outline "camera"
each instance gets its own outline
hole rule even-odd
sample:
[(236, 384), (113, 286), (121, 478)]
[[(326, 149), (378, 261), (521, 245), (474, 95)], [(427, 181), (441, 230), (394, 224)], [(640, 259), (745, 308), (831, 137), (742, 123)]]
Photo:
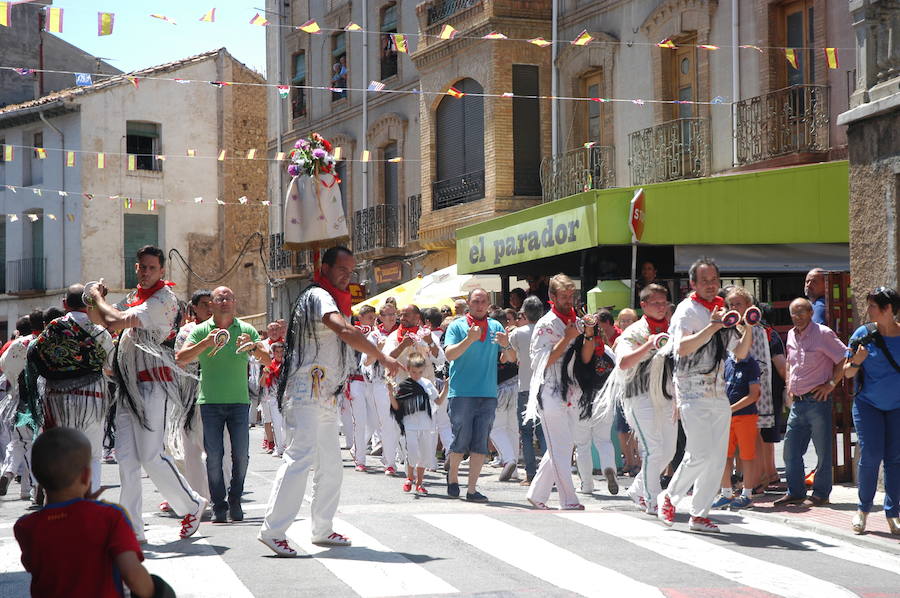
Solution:
[(873, 327), (867, 326), (867, 330), (865, 335), (857, 339), (852, 340), (850, 343), (850, 348), (855, 352), (859, 346), (874, 343), (877, 333), (878, 335), (877, 328)]

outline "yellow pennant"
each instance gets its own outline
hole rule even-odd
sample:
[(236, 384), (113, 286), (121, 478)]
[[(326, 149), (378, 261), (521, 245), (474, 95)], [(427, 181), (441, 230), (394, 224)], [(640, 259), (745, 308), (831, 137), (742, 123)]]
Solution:
[(101, 152), (97, 154), (97, 169), (101, 169), (105, 168), (105, 154)]
[(67, 151), (66, 156), (66, 167), (74, 167), (76, 160), (76, 156), (74, 151)]
[(217, 160), (220, 161), (224, 161), (226, 156), (226, 150), (222, 149), (223, 150), (220, 150)]
[(254, 149), (249, 149), (251, 150), (248, 150), (246, 158), (250, 160), (255, 159), (256, 151), (258, 150)]
[(261, 26), (265, 26), (269, 25), (269, 21), (258, 13), (248, 22), (252, 25)]
[(408, 47), (405, 35), (403, 34), (392, 34), (393, 39), (397, 52), (404, 53), (408, 53)]
[(35, 152), (37, 157), (40, 159), (46, 159), (47, 155), (46, 150), (43, 148), (35, 148)]
[(835, 48), (824, 48), (826, 63), (829, 69), (838, 69), (839, 65), (837, 49)]
[(216, 9), (212, 8), (199, 19), (199, 21), (204, 22), (215, 22), (215, 13)]
[(656, 45), (661, 48), (668, 49), (674, 49), (678, 46), (669, 38), (657, 43)]
[(196, 150), (194, 149), (187, 149), (187, 151), (186, 153), (188, 157), (195, 157), (196, 155)]
[(315, 20), (310, 20), (297, 28), (309, 34), (315, 34), (320, 32), (320, 28)]
[(11, 22), (11, 3), (5, 1), (0, 3), (0, 26), (4, 26), (9, 27)]
[(362, 27), (359, 25), (351, 21), (348, 24), (345, 28), (346, 31), (361, 31)]
[(285, 152), (277, 152), (275, 158), (276, 161), (283, 161), (285, 158)]
[(136, 169), (136, 156), (131, 154), (129, 154), (127, 160), (127, 169), (130, 171), (135, 171)]
[(449, 24), (445, 24), (442, 29), (438, 38), (446, 40), (451, 39), (459, 32)]
[(576, 39), (572, 41), (572, 45), (581, 46), (587, 45), (589, 43), (594, 39), (585, 29)]
[(47, 6), (46, 9), (46, 23), (45, 27), (47, 31), (55, 33), (62, 33), (63, 29), (63, 9), (61, 8)]
[(787, 60), (794, 70), (799, 70), (799, 68), (796, 54), (794, 49), (790, 48), (785, 48), (785, 56)]
[(368, 162), (370, 158), (370, 151), (368, 150), (363, 150), (361, 157), (361, 161), (364, 162)]
[(98, 36), (105, 36), (113, 34), (114, 18), (114, 14), (106, 12), (98, 12)]
[(541, 37), (531, 39), (527, 41), (530, 43), (539, 47), (546, 47), (552, 44), (548, 41)]
[(11, 145), (4, 145), (4, 162), (12, 162), (14, 158), (14, 147)]

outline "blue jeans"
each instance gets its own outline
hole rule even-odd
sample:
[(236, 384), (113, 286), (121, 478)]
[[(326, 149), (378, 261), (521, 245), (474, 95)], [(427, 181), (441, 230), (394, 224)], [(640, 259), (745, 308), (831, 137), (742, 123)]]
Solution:
[(858, 469), (858, 481), (859, 511), (870, 512), (876, 491), (879, 465), (884, 462), (884, 482), (885, 490), (884, 509), (886, 516), (891, 518), (900, 516), (900, 452), (900, 408), (888, 411), (884, 411), (864, 401), (856, 400), (852, 410), (860, 451), (860, 457)]
[(787, 422), (787, 429), (784, 441), (784, 457), (788, 490), (788, 494), (793, 497), (804, 497), (806, 492), (803, 456), (812, 440), (817, 457), (817, 462), (812, 493), (815, 497), (825, 499), (829, 498), (833, 483), (832, 460), (833, 456), (832, 415), (832, 402), (830, 397), (825, 401), (816, 401), (811, 392), (794, 399)]
[[(247, 404), (204, 404), (200, 406), (203, 426), (204, 448), (207, 456), (206, 467), (213, 510), (215, 514), (224, 514), (230, 505), (239, 505), (242, 494), (249, 460), (249, 414)], [(227, 425), (231, 443), (232, 475), (226, 498), (226, 490), (222, 465), (224, 453), (224, 430)]]
[(529, 394), (529, 391), (523, 391), (518, 393), (517, 415), (518, 424), (521, 438), (523, 459), (526, 471), (527, 479), (532, 480), (536, 472), (537, 465), (534, 447), (534, 438), (537, 437), (541, 450), (546, 452), (546, 444), (542, 428), (540, 424), (533, 421), (524, 422), (524, 412), (526, 408)]
[(488, 454), (488, 437), (494, 421), (497, 405), (497, 397), (457, 397), (449, 398), (448, 407), (448, 412), (452, 427), (453, 439), (450, 449), (451, 452), (463, 454), (465, 453)]

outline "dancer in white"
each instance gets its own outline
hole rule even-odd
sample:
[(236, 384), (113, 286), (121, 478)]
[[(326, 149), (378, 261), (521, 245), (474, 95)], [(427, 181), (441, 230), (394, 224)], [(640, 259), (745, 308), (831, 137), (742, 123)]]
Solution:
[(286, 341), (286, 356), (279, 382), (278, 400), (285, 419), (287, 446), (273, 486), (258, 539), (279, 556), (292, 557), (298, 555), (286, 539), (287, 528), (293, 523), (302, 502), (310, 469), (315, 467), (311, 507), (312, 543), (322, 546), (350, 546), (350, 539), (333, 531), (332, 523), (339, 501), (343, 473), (338, 435), (338, 399), (343, 392), (351, 369), (354, 349), (378, 360), (389, 374), (395, 374), (400, 365), (365, 339), (359, 330), (350, 324), (351, 297), (347, 289), (356, 264), (352, 252), (343, 247), (333, 247), (323, 254), (321, 268), (312, 285), (301, 293), (293, 309)]
[(6, 447), (5, 455), (0, 472), (0, 496), (6, 495), (11, 480), (22, 471), (20, 494), (21, 499), (28, 500), (35, 484), (31, 470), (31, 450), (34, 434), (33, 424), (30, 411), (21, 399), (20, 392), (20, 376), (27, 364), (27, 348), (41, 330), (34, 331), (29, 317), (22, 317), (15, 323), (19, 335), (0, 357), (0, 366), (9, 385), (9, 391), (3, 402), (3, 424), (11, 427), (10, 439)]
[[(390, 401), (384, 371), (379, 361), (363, 366), (363, 373), (366, 380), (370, 382), (370, 392), (367, 407), (374, 415), (375, 428), (372, 435), (377, 435), (381, 451), (381, 459), (385, 475), (392, 476), (396, 475), (396, 461), (399, 444), (400, 431), (396, 421), (390, 413)], [(381, 308), (379, 315), (381, 322), (367, 337), (369, 341), (382, 350), (390, 334), (395, 332), (397, 325), (397, 305), (392, 301), (384, 304)], [(376, 442), (373, 437), (373, 452), (375, 449)]]
[(726, 458), (732, 412), (725, 393), (724, 364), (727, 351), (731, 351), (737, 361), (743, 359), (749, 354), (752, 337), (750, 326), (740, 326), (740, 340), (733, 329), (723, 330), (724, 300), (717, 295), (720, 283), (718, 267), (710, 258), (700, 258), (689, 269), (690, 284), (694, 292), (679, 304), (671, 320), (670, 331), (675, 356), (675, 380), (677, 405), (686, 436), (685, 454), (666, 491), (661, 492), (658, 498), (658, 518), (669, 527), (675, 522), (675, 506), (692, 488), (690, 530), (716, 533), (720, 528), (707, 517), (719, 488), (719, 483)]
[[(356, 471), (366, 472), (366, 449), (369, 436), (376, 426), (375, 421), (375, 413), (368, 408), (371, 401), (372, 385), (365, 377), (362, 370), (362, 359), (360, 354), (356, 352), (342, 411), (342, 424), (345, 436), (345, 441), (349, 446), (351, 454), (354, 459)], [(375, 326), (375, 309), (371, 306), (365, 305), (359, 310), (358, 319), (356, 326), (364, 336), (370, 334)]]

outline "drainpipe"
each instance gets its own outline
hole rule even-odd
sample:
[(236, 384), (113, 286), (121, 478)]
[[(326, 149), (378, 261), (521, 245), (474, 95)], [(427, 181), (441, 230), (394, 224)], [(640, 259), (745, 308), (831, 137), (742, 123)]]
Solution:
[(731, 21), (732, 41), (732, 61), (733, 65), (732, 74), (732, 123), (733, 133), (732, 137), (733, 143), (733, 165), (737, 166), (738, 156), (737, 127), (737, 103), (740, 98), (740, 85), (739, 38), (739, 4), (738, 0), (732, 0), (732, 17)]
[[(271, 224), (273, 229), (269, 234), (280, 234), (282, 239), (284, 233), (283, 210), (282, 202), (284, 197), (284, 169), (279, 163), (276, 167), (276, 191), (273, 203), (274, 208)], [(284, 73), (282, 51), (284, 30), (283, 7), (283, 0), (276, 0), (277, 12), (276, 42), (275, 55), (276, 63), (275, 76), (278, 85), (284, 84)], [(282, 151), (283, 145), (283, 123), (284, 103), (277, 102), (276, 116), (277, 140), (276, 152)], [(282, 315), (277, 298), (277, 293), (274, 287), (268, 281), (268, 291), (269, 313), (273, 318)]]
[[(361, 85), (362, 88), (367, 88), (369, 79), (369, 54), (368, 31), (368, 17), (367, 2), (362, 3), (362, 37), (363, 41), (362, 46), (362, 67), (363, 71)], [(368, 149), (367, 144), (368, 114), (368, 92), (363, 90), (362, 113), (362, 131), (361, 138), (363, 151)], [(368, 208), (368, 162), (361, 162), (362, 178), (362, 208)], [(352, 204), (349, 211), (353, 211)]]
[(551, 24), (552, 30), (551, 75), (551, 152), (554, 156), (558, 154), (558, 102), (557, 98), (558, 94), (558, 68), (557, 64), (558, 50), (557, 42), (558, 40), (558, 0), (552, 0), (552, 20)]
[[(62, 241), (62, 283), (63, 287), (67, 286), (66, 258), (67, 254), (66, 243), (66, 221), (65, 213), (66, 207), (66, 196), (60, 197), (62, 210), (60, 219), (62, 228), (61, 243)], [(43, 111), (38, 112), (40, 118), (45, 124), (56, 132), (60, 136), (61, 144), (60, 156), (61, 158), (61, 187), (63, 191), (67, 191), (65, 171), (66, 171), (65, 160), (65, 136), (63, 132), (49, 121), (45, 118)]]

